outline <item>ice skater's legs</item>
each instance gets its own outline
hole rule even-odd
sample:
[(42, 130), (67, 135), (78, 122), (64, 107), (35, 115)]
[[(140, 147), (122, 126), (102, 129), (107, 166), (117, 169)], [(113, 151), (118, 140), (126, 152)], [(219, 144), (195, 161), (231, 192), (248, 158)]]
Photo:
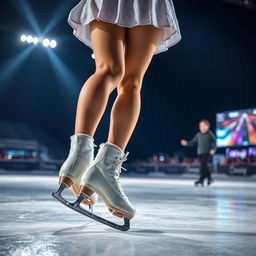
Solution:
[(90, 23), (91, 29), (91, 37), (96, 63), (96, 71), (85, 83), (80, 93), (77, 106), (75, 133), (84, 133), (93, 136), (106, 107), (110, 93), (117, 87), (118, 95), (112, 107), (108, 142), (115, 144), (124, 150), (134, 130), (139, 116), (141, 104), (140, 98), (140, 94), (143, 78), (153, 56), (157, 42), (159, 39), (161, 28), (157, 28), (152, 25), (138, 26), (131, 28), (126, 28), (113, 24), (95, 20)]
[(208, 163), (210, 159), (210, 154), (206, 153), (205, 154), (201, 154), (199, 155), (200, 165), (201, 163), (200, 170), (200, 176), (199, 180), (202, 181), (204, 181), (205, 178), (211, 179), (211, 174), (210, 170), (208, 166)]

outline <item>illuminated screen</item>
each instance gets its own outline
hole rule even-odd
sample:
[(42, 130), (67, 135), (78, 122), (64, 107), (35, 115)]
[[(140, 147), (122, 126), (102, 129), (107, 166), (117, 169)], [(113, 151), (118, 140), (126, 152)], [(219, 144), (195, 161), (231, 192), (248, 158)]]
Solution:
[(216, 124), (217, 146), (220, 147), (246, 146), (252, 145), (256, 145), (256, 108), (253, 109), (241, 110), (219, 113), (216, 114)]

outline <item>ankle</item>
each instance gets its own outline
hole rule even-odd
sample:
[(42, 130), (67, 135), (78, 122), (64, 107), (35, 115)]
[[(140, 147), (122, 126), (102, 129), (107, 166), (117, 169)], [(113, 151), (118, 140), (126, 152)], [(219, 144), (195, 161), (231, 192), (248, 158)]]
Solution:
[(109, 142), (104, 143), (110, 145), (111, 145), (119, 150), (123, 153), (124, 153), (124, 149), (119, 146), (116, 144)]
[(75, 133), (71, 136), (69, 137), (71, 138), (77, 136), (83, 137), (83, 136), (91, 138), (93, 141), (94, 139), (94, 137), (88, 134), (82, 133)]

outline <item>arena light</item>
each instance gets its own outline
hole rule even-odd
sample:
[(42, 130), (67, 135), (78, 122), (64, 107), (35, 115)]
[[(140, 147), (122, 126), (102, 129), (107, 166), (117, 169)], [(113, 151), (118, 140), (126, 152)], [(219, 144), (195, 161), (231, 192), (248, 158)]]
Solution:
[(49, 39), (43, 39), (42, 43), (44, 47), (48, 47), (50, 43)]
[(25, 35), (21, 35), (20, 39), (21, 39), (22, 42), (25, 42), (27, 38), (27, 36)]
[(58, 45), (57, 44), (56, 40), (52, 40), (47, 38), (45, 38), (29, 35), (23, 34), (20, 36), (20, 40), (23, 42), (25, 42), (29, 44), (34, 43), (32, 44), (37, 45), (41, 44), (45, 47), (49, 47), (54, 48)]
[(55, 40), (51, 40), (50, 42), (50, 46), (51, 48), (55, 48), (57, 46), (57, 42)]
[(165, 158), (162, 154), (160, 157), (159, 155), (159, 160), (162, 161), (166, 160), (165, 159)]
[(32, 43), (33, 42), (33, 38), (30, 34), (28, 37), (27, 35), (26, 42), (28, 43)]
[(34, 37), (33, 39), (33, 43), (36, 44), (38, 44), (39, 40), (39, 38), (38, 37)]

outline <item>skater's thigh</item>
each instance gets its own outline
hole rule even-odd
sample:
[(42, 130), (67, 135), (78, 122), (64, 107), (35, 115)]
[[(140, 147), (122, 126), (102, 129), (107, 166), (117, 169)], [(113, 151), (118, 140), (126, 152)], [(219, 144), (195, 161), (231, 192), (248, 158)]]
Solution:
[(145, 25), (143, 26), (138, 26), (130, 28), (127, 28), (126, 32), (125, 53), (125, 77), (130, 76), (136, 76), (142, 79), (150, 63), (152, 58), (158, 41), (161, 33), (161, 28), (157, 28), (152, 25)]
[(109, 69), (114, 72), (117, 71), (124, 71), (124, 54), (125, 32), (125, 28), (117, 25), (105, 22), (98, 20), (94, 20), (90, 22), (90, 32), (92, 44), (93, 51), (95, 56), (96, 70), (101, 68), (102, 69)]

